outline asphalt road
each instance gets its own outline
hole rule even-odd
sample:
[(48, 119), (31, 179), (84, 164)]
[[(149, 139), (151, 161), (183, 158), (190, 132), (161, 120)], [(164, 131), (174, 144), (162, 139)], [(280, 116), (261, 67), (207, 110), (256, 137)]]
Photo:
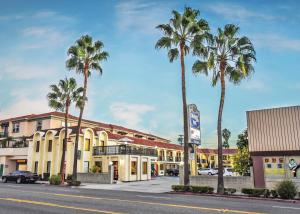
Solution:
[(49, 214), (62, 213), (105, 213), (109, 214), (138, 213), (136, 214), (170, 213), (174, 214), (181, 213), (189, 214), (196, 213), (223, 213), (221, 212), (243, 214), (248, 213), (252, 214), (257, 213), (285, 214), (300, 213), (300, 204), (287, 203), (270, 201), (224, 198), (208, 196), (195, 196), (171, 194), (160, 194), (106, 190), (81, 189), (66, 187), (56, 187), (43, 184), (22, 184), (18, 185), (14, 183), (0, 183), (0, 214), (36, 214), (45, 213)]

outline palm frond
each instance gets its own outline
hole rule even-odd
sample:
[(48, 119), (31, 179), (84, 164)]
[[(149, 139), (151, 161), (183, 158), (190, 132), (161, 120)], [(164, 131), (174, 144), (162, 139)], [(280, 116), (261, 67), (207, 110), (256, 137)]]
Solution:
[(168, 56), (171, 63), (172, 62), (178, 58), (179, 54), (179, 52), (177, 48), (172, 48), (174, 49), (170, 49), (168, 52)]

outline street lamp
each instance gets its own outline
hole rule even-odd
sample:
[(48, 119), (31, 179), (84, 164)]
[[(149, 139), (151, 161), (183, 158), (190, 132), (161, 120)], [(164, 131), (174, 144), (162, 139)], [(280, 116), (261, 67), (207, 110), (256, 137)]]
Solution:
[(182, 146), (183, 145), (184, 135), (179, 135), (177, 140), (180, 145)]

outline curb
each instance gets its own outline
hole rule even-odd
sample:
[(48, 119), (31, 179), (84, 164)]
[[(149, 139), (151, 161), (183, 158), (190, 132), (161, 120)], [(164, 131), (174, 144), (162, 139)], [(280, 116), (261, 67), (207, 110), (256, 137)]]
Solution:
[(201, 193), (183, 192), (174, 192), (172, 191), (167, 193), (172, 194), (196, 196), (206, 196), (213, 197), (226, 198), (230, 198), (246, 200), (250, 200), (265, 201), (280, 202), (289, 203), (300, 204), (300, 200), (298, 199), (295, 200), (275, 198), (265, 198), (255, 197), (251, 197), (240, 195), (220, 195), (215, 193), (209, 194), (204, 194), (206, 193), (200, 194)]

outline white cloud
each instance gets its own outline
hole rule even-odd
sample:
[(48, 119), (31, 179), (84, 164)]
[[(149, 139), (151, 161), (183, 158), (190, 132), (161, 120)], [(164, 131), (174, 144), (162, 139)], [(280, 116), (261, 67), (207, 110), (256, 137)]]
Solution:
[(57, 74), (58, 73), (58, 69), (53, 65), (45, 65), (33, 64), (20, 59), (16, 59), (10, 58), (11, 59), (6, 59), (0, 60), (0, 80), (6, 78), (4, 79), (8, 79), (10, 78), (16, 80), (27, 80), (39, 78), (44, 78), (51, 77)]
[(152, 34), (156, 32), (155, 29), (156, 26), (161, 23), (162, 20), (164, 20), (163, 16), (167, 10), (162, 4), (158, 5), (157, 3), (149, 2), (142, 2), (135, 0), (131, 0), (129, 1), (122, 1), (115, 7), (117, 15), (117, 26), (120, 31), (129, 31), (136, 30), (139, 32), (147, 34)]
[(66, 42), (68, 37), (67, 38), (67, 33), (60, 29), (52, 27), (29, 27), (24, 29), (21, 32), (24, 37), (29, 40), (29, 41), (22, 45), (23, 50), (24, 49), (38, 49), (47, 47), (48, 48), (55, 48), (60, 46)]
[(276, 51), (286, 50), (295, 51), (300, 51), (300, 39), (295, 39), (286, 37), (282, 35), (276, 34), (257, 34), (251, 36), (254, 46), (271, 49), (271, 50)]
[(140, 124), (142, 120), (142, 116), (151, 111), (155, 110), (155, 107), (150, 105), (142, 104), (135, 104), (120, 102), (116, 103), (115, 103), (110, 106), (110, 111), (113, 117), (117, 120), (121, 121), (127, 126), (131, 128), (139, 128)]
[(268, 88), (265, 83), (261, 80), (257, 79), (251, 79), (249, 80), (244, 82), (241, 86), (242, 89), (254, 91), (266, 91)]
[(35, 114), (42, 113), (50, 111), (50, 109), (47, 102), (46, 95), (48, 91), (48, 86), (44, 84), (37, 84), (35, 85), (30, 85), (30, 87), (23, 88), (17, 87), (16, 87), (10, 91), (10, 96), (13, 97), (13, 101), (10, 105), (6, 106), (6, 103), (2, 102), (0, 102), (0, 111), (1, 119), (29, 114)]
[(22, 13), (16, 14), (4, 15), (0, 16), (0, 21), (15, 21), (27, 19), (34, 20), (42, 20), (40, 19), (46, 20), (50, 19), (60, 21), (72, 21), (75, 19), (72, 17), (68, 16), (58, 13), (54, 11), (44, 10), (40, 10), (42, 11), (36, 11), (32, 13)]
[(247, 19), (252, 19), (254, 18), (266, 20), (274, 20), (279, 18), (278, 16), (274, 17), (276, 16), (269, 15), (264, 12), (258, 12), (252, 11), (248, 8), (246, 8), (236, 4), (220, 3), (216, 3), (218, 4), (211, 4), (206, 7), (213, 12), (225, 17), (225, 18), (234, 20), (237, 19), (241, 21), (243, 21)]

